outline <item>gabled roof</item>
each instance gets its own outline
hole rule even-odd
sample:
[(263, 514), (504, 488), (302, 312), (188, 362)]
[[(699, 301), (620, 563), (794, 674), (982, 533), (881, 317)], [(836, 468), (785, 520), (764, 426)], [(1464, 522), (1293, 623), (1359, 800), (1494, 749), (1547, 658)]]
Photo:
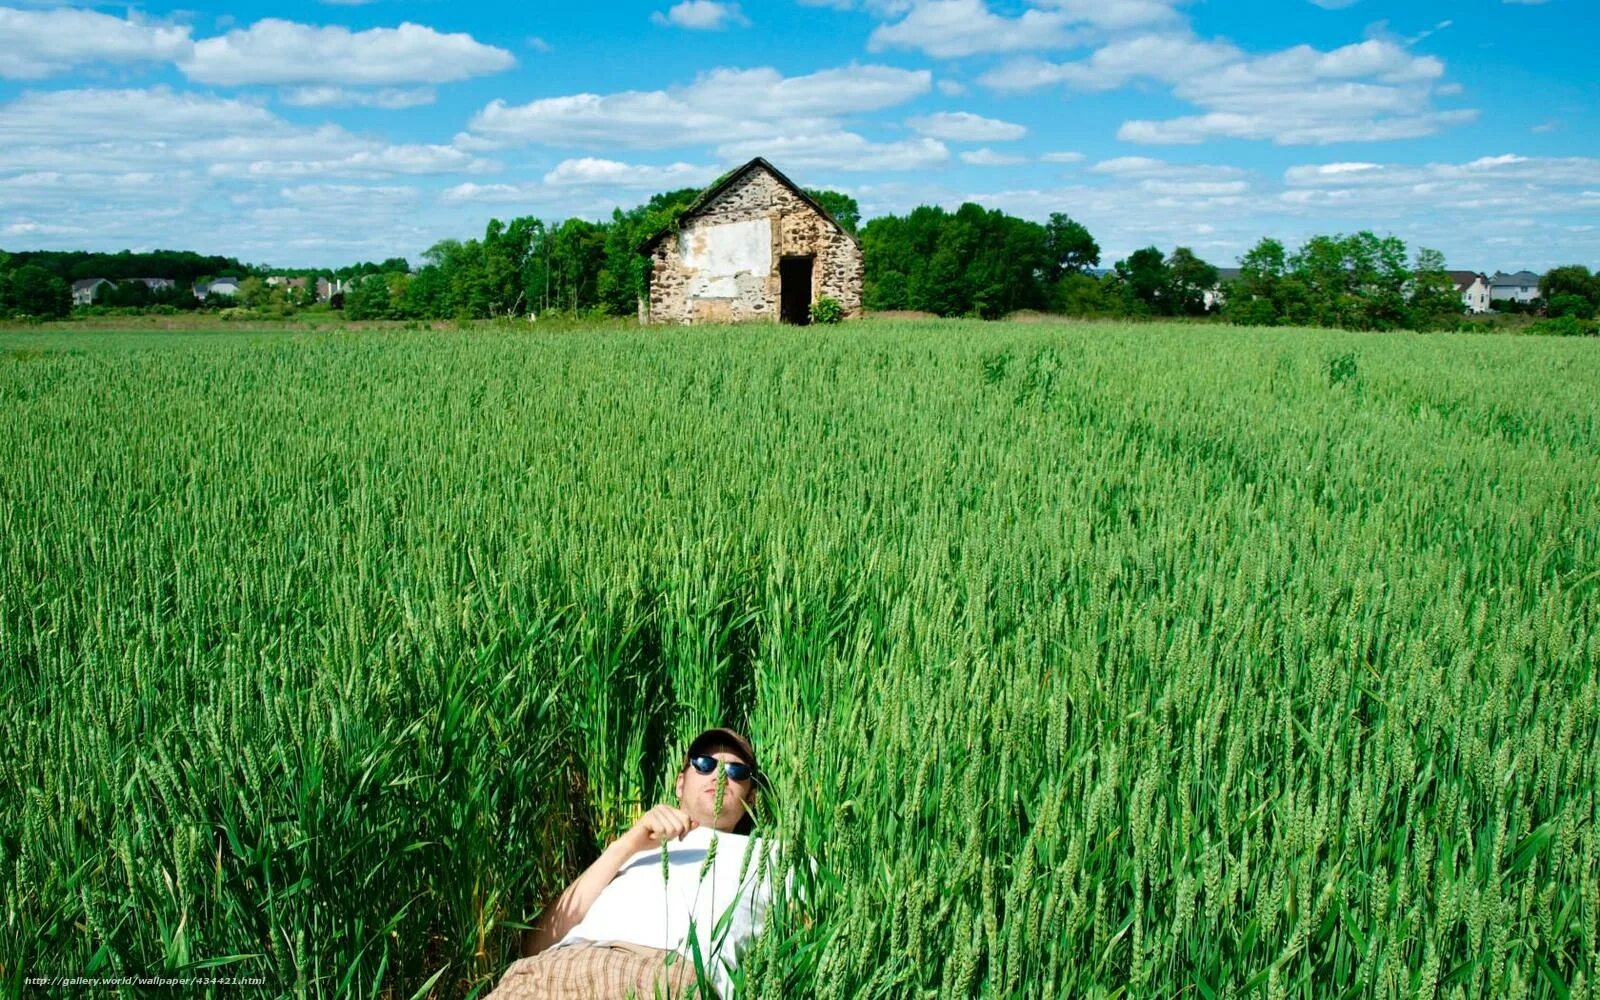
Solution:
[(639, 246), (637, 252), (649, 255), (665, 237), (676, 230), (684, 222), (697, 214), (740, 180), (757, 168), (763, 169), (841, 232), (859, 245), (858, 238), (838, 223), (836, 219), (813, 198), (762, 157), (755, 157), (744, 165), (731, 172), (705, 191), (677, 216), (674, 223), (663, 228)]
[(1487, 285), (1489, 280), (1483, 273), (1466, 270), (1451, 270), (1446, 272), (1458, 291), (1464, 291), (1480, 279)]
[(1491, 285), (1536, 285), (1539, 281), (1539, 275), (1524, 270), (1509, 274), (1502, 272), (1497, 272), (1490, 281)]
[(81, 279), (73, 282), (71, 288), (73, 292), (94, 288), (102, 284), (114, 285), (116, 283), (104, 278), (91, 278), (87, 279)]

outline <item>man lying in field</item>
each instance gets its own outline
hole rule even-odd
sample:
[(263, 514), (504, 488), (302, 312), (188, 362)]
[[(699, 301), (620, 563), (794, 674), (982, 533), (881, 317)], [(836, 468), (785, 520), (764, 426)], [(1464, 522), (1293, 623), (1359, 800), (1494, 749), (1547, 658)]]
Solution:
[(733, 730), (717, 728), (700, 733), (690, 744), (676, 782), (677, 805), (658, 804), (648, 811), (565, 890), (525, 938), (524, 957), (511, 965), (487, 1000), (547, 1000), (673, 997), (706, 997), (697, 990), (696, 949), (703, 972), (723, 997), (731, 993), (731, 974), (740, 952), (760, 929), (770, 900), (770, 848), (750, 834), (760, 772), (750, 742)]

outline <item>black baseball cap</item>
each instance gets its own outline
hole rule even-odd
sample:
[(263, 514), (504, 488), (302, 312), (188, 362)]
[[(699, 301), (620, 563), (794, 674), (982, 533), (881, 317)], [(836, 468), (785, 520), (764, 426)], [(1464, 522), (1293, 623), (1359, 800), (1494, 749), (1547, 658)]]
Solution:
[(761, 769), (753, 748), (748, 740), (741, 734), (731, 729), (723, 727), (715, 727), (703, 731), (691, 741), (686, 752), (686, 757), (703, 754), (720, 747), (724, 748), (732, 752), (759, 774)]

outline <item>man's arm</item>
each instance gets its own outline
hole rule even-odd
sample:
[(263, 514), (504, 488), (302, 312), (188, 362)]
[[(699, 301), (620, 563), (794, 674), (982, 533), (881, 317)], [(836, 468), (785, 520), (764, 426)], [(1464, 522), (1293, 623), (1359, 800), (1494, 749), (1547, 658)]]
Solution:
[(542, 913), (532, 929), (523, 933), (521, 954), (523, 958), (536, 955), (562, 939), (583, 919), (595, 901), (629, 858), (663, 840), (680, 837), (699, 825), (681, 810), (663, 804), (656, 806), (639, 819), (630, 829), (615, 841)]

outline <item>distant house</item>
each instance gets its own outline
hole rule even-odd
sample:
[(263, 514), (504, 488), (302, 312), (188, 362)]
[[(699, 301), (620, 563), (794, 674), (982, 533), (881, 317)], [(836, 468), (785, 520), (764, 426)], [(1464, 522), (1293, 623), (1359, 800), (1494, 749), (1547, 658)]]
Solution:
[(101, 278), (92, 278), (74, 281), (71, 288), (73, 306), (91, 305), (101, 288), (115, 288), (115, 283), (107, 279)]
[(1509, 274), (1498, 272), (1488, 281), (1491, 301), (1513, 301), (1521, 303), (1533, 302), (1539, 298), (1539, 284), (1540, 276), (1524, 270)]
[(303, 277), (293, 277), (282, 275), (270, 275), (265, 280), (266, 285), (270, 287), (285, 287), (292, 290), (303, 290), (307, 285), (307, 279)]
[(231, 278), (220, 278), (213, 281), (196, 283), (193, 288), (196, 298), (203, 300), (211, 295), (221, 295), (231, 297), (237, 295), (239, 290), (239, 283), (237, 279)]
[(1241, 272), (1241, 268), (1217, 268), (1217, 283), (1203, 293), (1204, 304), (1208, 312), (1219, 310), (1226, 304), (1226, 300), (1228, 287), (1239, 279)]
[(335, 295), (343, 293), (343, 282), (337, 279), (331, 280), (324, 277), (317, 277), (315, 291), (317, 302), (329, 302)]
[(127, 282), (143, 284), (152, 292), (174, 288), (176, 283), (173, 279), (165, 278), (150, 278), (140, 278), (126, 279)]
[(1460, 270), (1447, 271), (1468, 313), (1484, 313), (1490, 311), (1491, 295), (1490, 279), (1484, 273)]

